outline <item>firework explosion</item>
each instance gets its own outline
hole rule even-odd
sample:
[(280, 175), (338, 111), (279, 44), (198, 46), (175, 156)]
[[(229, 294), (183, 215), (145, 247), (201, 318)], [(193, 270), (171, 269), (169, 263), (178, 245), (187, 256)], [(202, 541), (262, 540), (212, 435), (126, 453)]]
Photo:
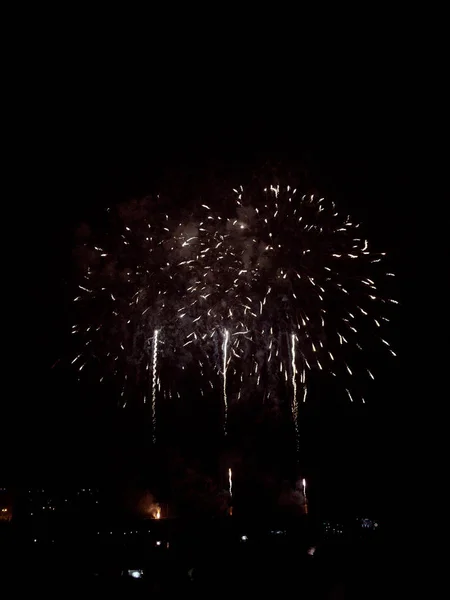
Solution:
[(168, 213), (154, 217), (154, 207), (143, 201), (130, 212), (113, 214), (110, 227), (96, 245), (83, 245), (84, 273), (75, 301), (81, 310), (72, 330), (82, 345), (72, 362), (81, 371), (97, 372), (100, 381), (115, 375), (120, 385), (121, 405), (125, 407), (132, 390), (138, 390), (143, 402), (151, 402), (154, 441), (158, 401), (181, 393), (183, 378), (201, 375), (200, 394), (221, 393), (226, 434), (229, 402), (244, 399), (255, 393), (268, 400), (289, 391), (298, 449), (298, 403), (307, 399), (309, 373), (317, 370), (340, 378), (351, 402), (357, 397), (352, 375), (363, 368), (368, 378), (375, 378), (364, 362), (364, 342), (371, 337), (395, 356), (388, 342), (380, 334), (388, 303), (397, 303), (379, 296), (374, 278), (389, 275), (379, 265), (384, 255), (372, 253), (366, 240), (359, 236), (359, 225), (337, 212), (335, 204), (315, 195), (303, 196), (289, 186), (252, 186), (246, 192), (241, 185), (220, 209), (203, 203), (181, 220)]

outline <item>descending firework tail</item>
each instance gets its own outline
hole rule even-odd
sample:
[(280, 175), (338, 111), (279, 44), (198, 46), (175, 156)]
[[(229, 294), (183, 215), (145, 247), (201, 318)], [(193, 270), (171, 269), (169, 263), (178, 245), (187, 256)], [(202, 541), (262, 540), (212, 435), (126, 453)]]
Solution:
[(308, 502), (306, 492), (306, 482), (305, 478), (302, 479), (303, 496), (304, 496), (305, 510), (306, 514), (308, 511)]
[[(296, 380), (297, 373), (296, 362), (296, 338), (295, 334), (291, 334), (291, 351), (292, 361), (291, 365), (292, 381), (292, 395), (293, 393), (292, 402), (292, 413), (295, 430), (297, 457), (299, 452), (299, 435), (298, 412), (297, 387)], [(306, 386), (305, 389), (306, 392)]]
[(232, 497), (232, 471), (230, 467), (228, 470), (228, 475), (229, 493), (230, 497)]
[(150, 376), (154, 440), (156, 429), (156, 399), (180, 398), (184, 378), (198, 375), (200, 395), (208, 395), (220, 390), (224, 407), (224, 432), (227, 428), (229, 402), (247, 400), (253, 393), (273, 401), (289, 393), (298, 448), (298, 399), (307, 400), (311, 372), (334, 376), (352, 402), (361, 397), (361, 377), (353, 376), (359, 371), (369, 381), (376, 377), (365, 363), (365, 347), (396, 353), (381, 334), (389, 306), (397, 301), (384, 298), (377, 281), (386, 275), (382, 265), (383, 253), (373, 253), (358, 224), (338, 212), (334, 203), (316, 195), (302, 196), (289, 186), (271, 185), (265, 188), (258, 182), (234, 188), (223, 203), (221, 197), (194, 208), (185, 219), (175, 211), (155, 217), (155, 205), (145, 200), (113, 215), (111, 228), (95, 244), (83, 243), (80, 252), (83, 272), (74, 301), (79, 310), (72, 332), (79, 341), (71, 361), (82, 374), (102, 381), (111, 374), (119, 379), (123, 406), (134, 388), (146, 400)]
[(222, 373), (223, 379), (223, 391), (224, 413), (224, 433), (227, 433), (228, 404), (227, 395), (227, 379), (228, 357), (229, 330), (225, 329), (224, 334), (222, 350), (223, 354), (223, 369)]
[(159, 331), (155, 328), (153, 339), (153, 349), (152, 372), (152, 417), (153, 439), (153, 443), (157, 442), (156, 441), (156, 380), (157, 368), (158, 346), (158, 339)]

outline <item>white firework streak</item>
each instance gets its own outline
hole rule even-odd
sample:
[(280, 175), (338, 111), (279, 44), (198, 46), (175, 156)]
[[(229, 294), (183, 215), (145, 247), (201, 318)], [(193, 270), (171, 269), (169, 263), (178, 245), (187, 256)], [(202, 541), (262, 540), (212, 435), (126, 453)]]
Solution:
[(297, 389), (296, 376), (297, 372), (296, 365), (296, 339), (295, 334), (291, 334), (291, 341), (292, 345), (291, 349), (292, 359), (292, 384), (293, 390), (292, 409), (292, 413), (294, 422), (296, 438), (296, 443), (297, 455), (299, 451), (299, 438), (298, 415), (298, 410)]
[(232, 495), (232, 471), (230, 467), (228, 470), (229, 489), (230, 498)]
[(156, 328), (154, 331), (153, 346), (152, 376), (152, 421), (153, 439), (153, 443), (157, 442), (156, 441), (156, 389), (157, 379), (156, 375), (157, 369), (157, 354), (158, 336), (159, 332)]
[(225, 436), (227, 433), (227, 416), (228, 412), (227, 393), (226, 389), (227, 379), (227, 355), (229, 336), (229, 332), (226, 328), (224, 331), (224, 339), (222, 348), (223, 352), (223, 390), (224, 412), (224, 430)]
[(305, 383), (304, 391), (303, 402), (307, 401), (306, 400), (307, 394), (307, 388)]

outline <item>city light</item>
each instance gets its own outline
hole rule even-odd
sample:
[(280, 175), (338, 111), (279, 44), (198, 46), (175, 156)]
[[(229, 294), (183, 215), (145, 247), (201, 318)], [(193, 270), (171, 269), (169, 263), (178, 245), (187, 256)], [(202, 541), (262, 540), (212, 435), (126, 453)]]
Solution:
[(128, 575), (135, 579), (142, 578), (143, 575), (143, 571), (141, 570), (128, 570)]

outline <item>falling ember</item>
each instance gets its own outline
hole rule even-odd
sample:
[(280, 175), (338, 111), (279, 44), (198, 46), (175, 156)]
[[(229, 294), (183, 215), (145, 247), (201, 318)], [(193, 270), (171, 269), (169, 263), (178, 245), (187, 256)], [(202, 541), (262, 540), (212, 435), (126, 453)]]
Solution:
[(306, 480), (304, 477), (302, 480), (303, 493), (305, 504), (305, 512), (308, 513), (308, 501), (306, 493)]
[(291, 334), (291, 338), (292, 370), (292, 386), (293, 390), (292, 409), (292, 414), (294, 422), (295, 431), (296, 439), (296, 444), (297, 456), (299, 451), (299, 438), (298, 415), (298, 410), (297, 389), (296, 376), (297, 372), (296, 365), (296, 339), (295, 334)]
[(157, 363), (158, 341), (158, 336), (159, 332), (156, 328), (154, 331), (153, 346), (153, 351), (152, 374), (152, 416), (153, 438), (153, 443), (157, 442), (156, 441), (156, 388), (157, 380), (156, 376), (157, 370)]
[(224, 339), (222, 347), (223, 353), (223, 369), (222, 373), (223, 377), (223, 390), (224, 412), (224, 430), (225, 436), (227, 433), (227, 420), (228, 412), (227, 393), (226, 389), (227, 383), (227, 368), (228, 356), (227, 358), (228, 350), (229, 333), (228, 329), (224, 329)]
[(229, 491), (230, 497), (232, 497), (232, 472), (231, 468), (228, 469), (228, 473)]

